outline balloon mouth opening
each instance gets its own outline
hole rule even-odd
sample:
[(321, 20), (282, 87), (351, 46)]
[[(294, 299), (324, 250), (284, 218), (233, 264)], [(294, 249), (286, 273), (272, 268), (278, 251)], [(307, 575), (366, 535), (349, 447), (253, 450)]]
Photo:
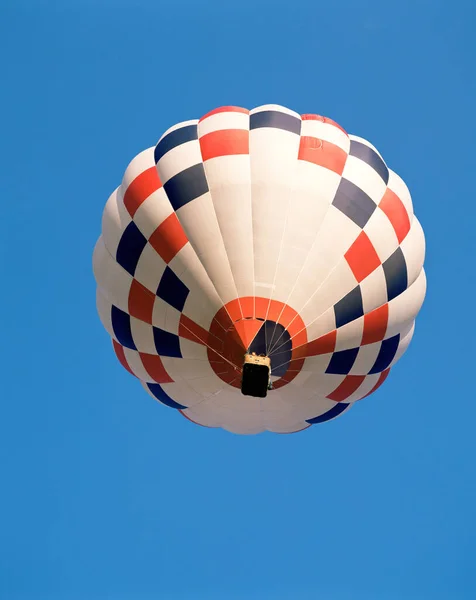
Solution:
[[(304, 323), (296, 311), (286, 304), (264, 298), (256, 297), (250, 298), (246, 297), (233, 300), (219, 310), (210, 327), (211, 341), (217, 342), (216, 349), (208, 347), (208, 359), (215, 374), (225, 383), (246, 395), (250, 395), (259, 398), (264, 398), (267, 391), (277, 390), (291, 382), (299, 373), (303, 364), (303, 360), (293, 360), (293, 338), (298, 339), (299, 345), (308, 342)], [(260, 357), (269, 357), (268, 372), (264, 370), (258, 386), (254, 384), (254, 369), (247, 368), (243, 378), (243, 368), (246, 356), (254, 353)]]

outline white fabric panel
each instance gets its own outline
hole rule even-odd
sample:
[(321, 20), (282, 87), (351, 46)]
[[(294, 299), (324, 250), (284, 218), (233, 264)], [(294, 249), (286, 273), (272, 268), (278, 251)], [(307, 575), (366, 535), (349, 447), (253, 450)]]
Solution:
[(204, 401), (182, 411), (184, 415), (193, 421), (193, 422), (206, 427), (222, 427), (222, 413), (214, 407), (213, 403), (208, 403)]
[(274, 128), (265, 127), (250, 130), (250, 150), (254, 253), (255, 295), (270, 299), (276, 280), (277, 267), (282, 249), (283, 234), (291, 204), (291, 194), (295, 178), (300, 137), (292, 132)]
[(316, 372), (303, 383), (299, 385), (299, 389), (311, 390), (314, 395), (324, 398), (335, 390), (345, 379), (346, 375), (330, 374), (320, 372)]
[(93, 255), (93, 270), (97, 285), (101, 288), (104, 295), (117, 307), (128, 313), (128, 302), (130, 287), (132, 282), (132, 278), (115, 260), (109, 253), (104, 244), (103, 239), (101, 236), (96, 243)]
[(414, 334), (415, 328), (415, 323), (413, 322), (409, 328), (408, 327), (406, 331), (402, 333), (399, 345), (395, 356), (390, 366), (391, 367), (400, 359), (407, 350), (412, 339)]
[(288, 108), (281, 105), (275, 104), (265, 104), (250, 110), (250, 115), (268, 111), (274, 111), (283, 113), (292, 116), (296, 118), (301, 119), (301, 115), (298, 113)]
[(251, 414), (258, 415), (261, 411), (261, 403), (262, 399), (242, 395), (240, 390), (230, 386), (225, 386), (224, 389), (214, 396), (213, 401), (216, 405), (218, 407), (230, 409), (234, 411), (238, 414), (244, 414), (242, 415)]
[(156, 293), (160, 282), (167, 265), (163, 259), (159, 256), (151, 245), (147, 242), (139, 258), (134, 274), (134, 278), (138, 281), (154, 294)]
[(409, 286), (414, 282), (422, 270), (426, 251), (424, 234), (420, 223), (418, 219), (414, 216), (410, 230), (401, 245), (401, 249), (404, 255), (407, 267), (408, 281)]
[[(212, 375), (216, 377), (207, 359), (206, 360), (188, 359), (162, 356), (162, 362), (166, 371), (174, 381), (181, 379), (188, 380), (199, 378), (208, 377)], [(222, 386), (227, 385), (222, 382)]]
[(167, 304), (165, 314), (165, 324), (164, 329), (169, 332), (178, 335), (179, 331), (179, 326), (181, 314), (178, 310), (170, 305)]
[[(223, 303), (227, 302), (237, 297), (237, 293), (225, 248), (215, 213), (211, 194), (207, 192), (201, 196), (180, 207), (177, 211), (178, 218), (193, 248), (197, 254)], [(198, 139), (182, 144), (168, 151), (157, 163), (158, 172), (163, 183), (175, 175), (197, 164), (202, 163), (202, 157)]]
[(316, 291), (301, 310), (300, 315), (306, 324), (311, 323), (326, 312), (330, 308), (331, 308), (357, 286), (357, 282), (349, 266), (346, 261), (341, 261), (323, 282), (318, 286)]
[(365, 226), (364, 230), (376, 252), (381, 262), (383, 262), (389, 258), (398, 247), (399, 244), (397, 236), (393, 227), (390, 221), (386, 215), (381, 209), (376, 209)]
[(382, 345), (381, 341), (374, 343), (365, 345), (359, 348), (359, 351), (356, 359), (348, 375), (367, 375), (374, 365), (380, 351)]
[(309, 279), (309, 275), (311, 271), (309, 259), (318, 234), (340, 183), (340, 176), (326, 168), (304, 161), (298, 161), (295, 172), (294, 185), (290, 198), (291, 208), (289, 212), (282, 243), (282, 252), (279, 261), (273, 298), (286, 302), (294, 289), (297, 295), (301, 294), (301, 299), (306, 300), (319, 282), (314, 275)]
[(215, 131), (234, 129), (249, 130), (249, 116), (247, 113), (228, 111), (214, 114), (204, 119), (199, 121), (198, 128), (200, 138), (201, 137)]
[(165, 301), (158, 297), (155, 297), (152, 315), (152, 322), (153, 326), (161, 329), (166, 330), (166, 312), (169, 305)]
[(420, 310), (424, 300), (426, 291), (426, 275), (423, 269), (418, 278), (412, 285), (399, 296), (393, 299), (389, 304), (389, 310), (388, 325), (386, 337), (391, 337), (397, 334), (407, 325), (413, 321)]
[(349, 138), (351, 141), (355, 141), (361, 143), (366, 146), (370, 148), (376, 153), (379, 155), (383, 162), (383, 158), (382, 156), (376, 147), (367, 140), (363, 138), (353, 134), (349, 134)]
[(380, 373), (375, 374), (367, 375), (365, 379), (356, 391), (351, 395), (345, 399), (345, 403), (351, 403), (356, 402), (360, 400), (366, 396), (374, 387), (377, 383), (381, 375)]
[(196, 422), (210, 426), (221, 427), (231, 432), (236, 433), (250, 434), (257, 433), (264, 431), (263, 416), (259, 399), (254, 399), (243, 396), (239, 391), (232, 388), (227, 389), (232, 391), (224, 390), (202, 401), (190, 409), (185, 410), (184, 413)]
[(307, 136), (314, 137), (333, 144), (344, 150), (348, 154), (350, 147), (350, 141), (349, 136), (340, 129), (330, 123), (318, 120), (302, 120), (301, 135), (303, 137)]
[(364, 279), (360, 284), (364, 313), (366, 314), (386, 303), (388, 299), (388, 296), (386, 282), (384, 271), (382, 266), (380, 266)]
[(224, 304), (237, 297), (237, 292), (229, 262), (219, 227), (210, 193), (207, 193), (178, 209), (177, 214), (190, 242), (221, 299)]
[[(187, 263), (188, 269), (180, 273), (180, 278), (190, 291), (182, 312), (201, 326), (208, 330), (210, 324), (218, 310), (223, 306), (224, 302), (220, 297), (218, 291), (215, 287), (203, 265), (190, 245), (186, 245), (179, 253), (180, 259)], [(173, 259), (169, 265), (175, 272), (175, 262), (178, 256)], [(231, 272), (229, 272), (231, 278)]]
[(250, 160), (248, 155), (233, 155), (213, 158), (204, 163), (205, 171), (216, 216), (235, 284), (238, 296), (243, 297), (252, 296), (254, 292), (254, 270), (251, 187)]
[(186, 120), (173, 125), (166, 130), (160, 137), (158, 140), (157, 145), (161, 141), (169, 134), (176, 130), (181, 129), (190, 125), (197, 125), (198, 123), (198, 119), (192, 119), (190, 120)]
[(180, 338), (180, 344), (181, 352), (184, 359), (192, 359), (201, 360), (205, 361), (208, 360), (207, 349), (206, 347), (198, 343), (188, 340), (184, 338)]
[(273, 432), (273, 433), (282, 434), (297, 433), (305, 430), (312, 426), (308, 423), (304, 421), (290, 425), (288, 423), (284, 423), (282, 427), (276, 425), (271, 429), (267, 427), (267, 429)]
[[(262, 399), (262, 406), (264, 411), (267, 412), (276, 410), (277, 398), (279, 395), (279, 402), (286, 407), (295, 407), (300, 406), (311, 398), (316, 397), (316, 390), (311, 386), (306, 386), (301, 378), (301, 385), (297, 385), (294, 379), (292, 383), (278, 389), (270, 391), (266, 399)], [(299, 394), (296, 393), (298, 390)], [(299, 390), (296, 389), (297, 386)]]
[(190, 291), (186, 303), (182, 312), (201, 326), (208, 330), (213, 317), (222, 306), (222, 302), (219, 297), (207, 273), (190, 244), (186, 244), (170, 262), (168, 265), (187, 287)]
[(198, 393), (204, 397), (216, 396), (215, 395), (220, 392), (227, 387), (227, 384), (222, 381), (212, 370), (208, 375), (191, 379), (188, 380), (188, 384)]
[[(321, 354), (323, 355), (312, 356), (305, 359), (304, 365), (301, 372), (321, 373), (325, 372), (329, 364), (333, 354)], [(293, 384), (296, 385), (301, 385), (300, 381), (301, 373), (294, 379)], [(308, 378), (304, 380), (306, 382)]]
[(131, 160), (126, 169), (121, 184), (121, 194), (124, 195), (130, 184), (142, 173), (148, 169), (155, 166), (154, 153), (154, 147), (149, 147), (137, 155)]
[(364, 318), (361, 317), (337, 329), (337, 335), (335, 351), (339, 351), (359, 347), (361, 344), (364, 326)]
[[(160, 384), (161, 387), (167, 395), (175, 401), (183, 406), (192, 407), (200, 404), (204, 399), (192, 389), (183, 379), (172, 383), (166, 383)], [(158, 402), (159, 402), (147, 387), (145, 383), (141, 382), (144, 388), (151, 397)]]
[(112, 323), (111, 313), (112, 305), (110, 301), (105, 295), (103, 291), (100, 287), (97, 287), (96, 294), (96, 305), (99, 317), (102, 324), (105, 329), (112, 339), (117, 340), (115, 336), (113, 328)]
[(105, 206), (102, 217), (102, 231), (101, 236), (106, 247), (111, 255), (115, 257), (118, 246), (123, 233), (132, 220), (123, 203), (121, 188), (117, 188), (110, 196)]
[(342, 176), (351, 182), (363, 191), (377, 204), (379, 204), (386, 190), (386, 185), (380, 176), (369, 164), (354, 156), (349, 155), (346, 162)]
[(295, 416), (292, 410), (285, 410), (281, 411), (275, 411), (272, 413), (263, 413), (263, 429), (273, 432), (280, 433), (285, 433), (292, 432), (306, 428), (310, 425), (304, 422), (306, 421), (298, 421)]
[(170, 150), (161, 157), (157, 164), (157, 168), (162, 184), (164, 184), (174, 176), (186, 169), (202, 162), (200, 147), (196, 139), (179, 145)]
[[(324, 395), (316, 393), (311, 397), (302, 402), (298, 402), (294, 405), (292, 414), (293, 420), (299, 419), (300, 420), (308, 420), (324, 414), (333, 408), (334, 408), (337, 403), (324, 397)], [(294, 391), (299, 392), (299, 389)]]
[(150, 195), (138, 208), (134, 215), (134, 221), (140, 230), (148, 240), (160, 224), (173, 213), (173, 209), (166, 194), (162, 187)]
[(134, 375), (142, 381), (150, 383), (154, 383), (154, 379), (152, 379), (145, 369), (141, 359), (140, 354), (136, 351), (128, 348), (124, 348), (124, 354), (127, 362), (130, 368)]
[[(352, 244), (362, 230), (350, 219), (339, 210), (331, 205), (328, 210), (299, 278), (297, 285), (289, 298), (288, 303), (296, 310), (300, 312), (319, 286), (342, 259), (343, 255)], [(308, 324), (303, 316), (304, 322)]]
[(328, 310), (319, 317), (308, 324), (306, 328), (307, 330), (308, 341), (314, 340), (336, 329), (335, 312), (333, 308), (331, 308)]
[(234, 412), (225, 410), (223, 418), (224, 423), (223, 428), (228, 432), (240, 435), (252, 435), (260, 433), (264, 431), (263, 425), (240, 415), (236, 416)]
[(134, 343), (139, 352), (147, 354), (157, 354), (154, 338), (153, 328), (151, 325), (131, 316), (130, 318), (131, 330)]

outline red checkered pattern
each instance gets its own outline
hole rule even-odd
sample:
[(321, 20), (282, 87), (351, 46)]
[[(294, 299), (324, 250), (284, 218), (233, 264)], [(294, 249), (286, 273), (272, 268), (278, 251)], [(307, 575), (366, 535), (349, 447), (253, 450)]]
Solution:
[(131, 354), (135, 352), (143, 367), (148, 376), (147, 382), (164, 383), (169, 383), (173, 382), (172, 378), (167, 373), (163, 364), (160, 356), (141, 352), (137, 352), (127, 349), (120, 345), (117, 341), (113, 340), (113, 347), (117, 357), (122, 366), (131, 374), (141, 379), (141, 374), (137, 373), (127, 360), (126, 353)]

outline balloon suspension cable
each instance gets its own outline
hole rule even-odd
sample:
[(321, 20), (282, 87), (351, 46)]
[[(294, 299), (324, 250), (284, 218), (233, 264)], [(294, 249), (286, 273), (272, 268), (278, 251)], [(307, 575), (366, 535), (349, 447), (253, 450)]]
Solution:
[(183, 325), (184, 329), (185, 329), (193, 336), (198, 339), (200, 343), (204, 345), (210, 350), (223, 360), (233, 367), (238, 374), (242, 374), (242, 369), (238, 367), (232, 362), (211, 346), (205, 341), (200, 338), (194, 333), (185, 325)]

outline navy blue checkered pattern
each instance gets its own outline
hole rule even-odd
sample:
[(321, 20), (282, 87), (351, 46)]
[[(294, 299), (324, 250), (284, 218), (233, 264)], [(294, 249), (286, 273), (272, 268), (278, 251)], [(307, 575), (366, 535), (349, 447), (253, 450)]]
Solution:
[(188, 408), (185, 406), (180, 404), (175, 401), (166, 393), (161, 385), (156, 383), (148, 383), (147, 386), (155, 398), (167, 406), (178, 410), (182, 410)]
[(176, 129), (165, 136), (157, 145), (154, 152), (155, 163), (157, 164), (162, 157), (168, 152), (174, 148), (187, 142), (198, 139), (198, 128), (197, 124), (190, 124)]
[(349, 155), (356, 157), (366, 163), (374, 169), (382, 179), (387, 186), (389, 177), (389, 170), (377, 152), (375, 152), (372, 148), (361, 142), (355, 140), (351, 140)]
[(356, 224), (363, 229), (377, 207), (375, 203), (363, 190), (353, 183), (342, 177), (332, 204), (348, 217)]
[(326, 373), (331, 374), (347, 375), (353, 367), (359, 351), (359, 347), (350, 349), (334, 352), (332, 356), (329, 364), (326, 370)]
[(250, 130), (266, 127), (281, 129), (300, 135), (301, 129), (301, 119), (289, 114), (278, 111), (262, 111), (250, 115)]
[(140, 231), (134, 221), (131, 221), (122, 234), (116, 253), (116, 261), (121, 266), (133, 277), (141, 254), (148, 241)]
[(185, 205), (209, 191), (203, 163), (199, 163), (181, 171), (167, 181), (164, 185), (164, 189), (174, 210), (177, 211)]
[(154, 344), (155, 342), (156, 351), (159, 356), (183, 358), (181, 353), (179, 336), (153, 326)]
[(398, 247), (394, 253), (382, 264), (385, 276), (388, 296), (388, 301), (390, 301), (406, 290), (408, 285), (408, 275), (405, 258), (400, 247)]
[(334, 307), (336, 326), (338, 328), (364, 315), (362, 295), (360, 286), (357, 286), (336, 304)]
[(306, 422), (312, 424), (316, 424), (323, 423), (332, 419), (336, 417), (342, 413), (347, 409), (349, 405), (348, 403), (341, 402), (336, 404), (333, 408), (321, 415), (310, 419), (306, 420)]
[(189, 293), (189, 289), (169, 267), (166, 267), (159, 284), (157, 291), (157, 296), (181, 312), (182, 311)]
[(395, 356), (400, 342), (400, 335), (396, 335), (383, 341), (382, 342), (379, 353), (375, 362), (375, 363), (369, 372), (369, 374), (373, 374), (380, 373), (389, 367)]
[(133, 350), (137, 350), (136, 346), (133, 339), (131, 328), (131, 319), (130, 315), (113, 305), (111, 306), (111, 321), (115, 337), (120, 344), (125, 347)]

